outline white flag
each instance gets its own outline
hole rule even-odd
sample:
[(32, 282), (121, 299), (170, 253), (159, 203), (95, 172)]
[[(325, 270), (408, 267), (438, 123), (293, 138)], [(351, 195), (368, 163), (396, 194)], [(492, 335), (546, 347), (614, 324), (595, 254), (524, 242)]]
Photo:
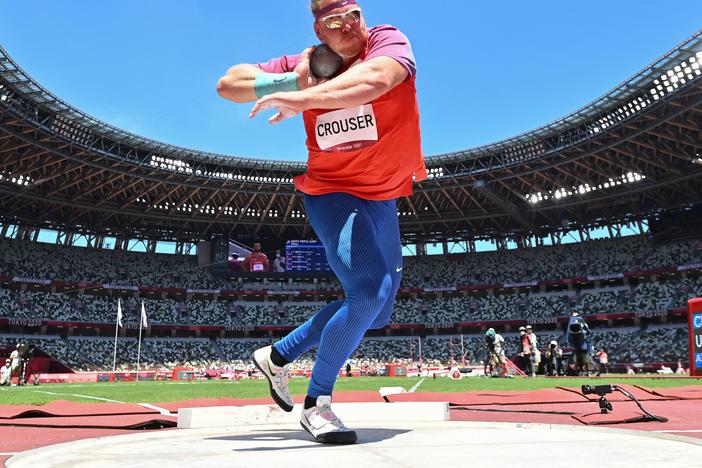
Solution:
[(123, 327), (122, 320), (123, 316), (121, 306), (121, 299), (118, 299), (117, 319), (117, 323), (118, 327), (122, 328)]
[(144, 303), (144, 301), (142, 301), (141, 314), (141, 323), (144, 328), (148, 328), (147, 317), (145, 310)]

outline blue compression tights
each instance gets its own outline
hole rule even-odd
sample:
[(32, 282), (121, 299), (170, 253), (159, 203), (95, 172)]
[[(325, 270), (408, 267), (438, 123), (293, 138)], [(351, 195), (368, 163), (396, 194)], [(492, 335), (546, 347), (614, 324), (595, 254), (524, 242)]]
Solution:
[(358, 346), (367, 330), (384, 327), (389, 321), (402, 274), (402, 257), (397, 210), (395, 200), (383, 201), (369, 201), (344, 193), (333, 193), (319, 196), (305, 195), (305, 206), (308, 219), (324, 246), (328, 262), (340, 281), (345, 293), (345, 299), (328, 304), (305, 323), (294, 330), (275, 345), (276, 350), (290, 363), (313, 347), (319, 347), (308, 390), (308, 395), (315, 398), (321, 395), (331, 395), (340, 369)]

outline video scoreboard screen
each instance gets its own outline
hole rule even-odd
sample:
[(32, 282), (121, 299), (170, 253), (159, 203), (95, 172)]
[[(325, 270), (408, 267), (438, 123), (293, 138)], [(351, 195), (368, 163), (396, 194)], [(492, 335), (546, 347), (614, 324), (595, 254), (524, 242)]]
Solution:
[(702, 297), (689, 299), (688, 303), (689, 307), (689, 313), (688, 318), (689, 322), (690, 358), (690, 376), (694, 376), (698, 377), (702, 376)]
[(313, 240), (291, 240), (286, 242), (285, 255), (285, 259), (286, 271), (291, 272), (305, 273), (326, 272), (330, 272), (331, 269), (326, 259), (325, 251), (321, 242)]
[(692, 355), (694, 362), (694, 369), (698, 375), (702, 373), (702, 312), (692, 313), (691, 320), (692, 323), (691, 338), (693, 342), (692, 349), (693, 354)]

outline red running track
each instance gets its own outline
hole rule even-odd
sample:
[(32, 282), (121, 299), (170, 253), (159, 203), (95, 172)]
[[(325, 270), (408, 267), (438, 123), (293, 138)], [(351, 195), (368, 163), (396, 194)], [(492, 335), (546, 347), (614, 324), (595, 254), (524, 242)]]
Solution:
[[(615, 408), (609, 415), (600, 415), (596, 397), (585, 397), (576, 389), (562, 387), (526, 392), (405, 393), (390, 396), (390, 401), (447, 401), (451, 402), (450, 419), (460, 421), (509, 422), (580, 425), (600, 424), (605, 426), (648, 431), (663, 431), (674, 434), (702, 438), (702, 386), (656, 389), (633, 386), (623, 386), (637, 397), (650, 413), (667, 418), (668, 422), (626, 422), (632, 420), (640, 420), (643, 414), (636, 405), (617, 393), (606, 396)], [(272, 403), (269, 398), (245, 399), (220, 398), (152, 404), (173, 414), (162, 414), (159, 410), (134, 404), (106, 403), (80, 403), (64, 401), (55, 401), (42, 406), (0, 406), (0, 462), (7, 460), (10, 454), (45, 446), (89, 438), (132, 433), (136, 430), (172, 430), (175, 424), (179, 407), (232, 406)], [(334, 402), (383, 402), (378, 392), (340, 392), (335, 395)], [(297, 397), (295, 403), (301, 403), (304, 397)]]

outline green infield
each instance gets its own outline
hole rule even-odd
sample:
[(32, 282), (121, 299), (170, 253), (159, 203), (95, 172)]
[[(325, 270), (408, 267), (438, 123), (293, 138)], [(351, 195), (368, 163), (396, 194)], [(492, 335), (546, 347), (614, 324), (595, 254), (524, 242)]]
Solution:
[[(229, 381), (155, 382), (148, 381), (136, 382), (63, 384), (16, 387), (0, 387), (0, 405), (24, 404), (39, 405), (58, 400), (65, 400), (94, 403), (109, 400), (127, 403), (153, 403), (188, 400), (198, 398), (252, 398), (268, 396), (268, 383), (263, 380)], [(525, 391), (561, 386), (578, 388), (582, 385), (622, 384), (649, 387), (670, 387), (702, 384), (702, 379), (668, 378), (619, 378), (615, 375), (597, 378), (526, 378), (496, 379), (471, 377), (458, 380), (443, 378), (368, 377), (340, 378), (335, 387), (335, 392), (352, 391), (376, 391), (383, 386), (400, 386), (409, 390), (423, 380), (416, 391), (427, 392)], [(304, 395), (308, 384), (307, 379), (290, 379), (290, 390), (295, 395)]]

